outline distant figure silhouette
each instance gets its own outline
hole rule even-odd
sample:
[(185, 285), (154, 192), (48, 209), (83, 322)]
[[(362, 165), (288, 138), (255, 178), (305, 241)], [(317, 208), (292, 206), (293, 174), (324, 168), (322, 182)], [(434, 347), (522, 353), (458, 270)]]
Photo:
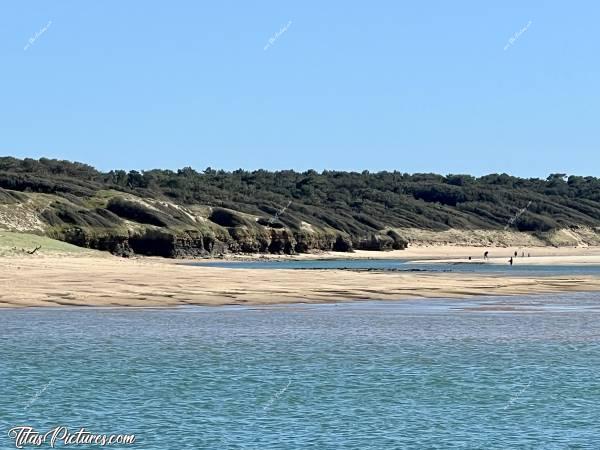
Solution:
[(487, 260), (488, 258), (488, 253), (490, 252), (486, 251), (484, 253), (484, 260)]
[(471, 257), (470, 255), (468, 258), (468, 259), (470, 262), (472, 258)]
[(516, 259), (517, 255), (517, 251), (514, 252), (514, 256)]
[(512, 256), (509, 260), (510, 265), (512, 266), (513, 264), (513, 258)]
[(528, 253), (528, 257), (530, 257), (530, 253)]

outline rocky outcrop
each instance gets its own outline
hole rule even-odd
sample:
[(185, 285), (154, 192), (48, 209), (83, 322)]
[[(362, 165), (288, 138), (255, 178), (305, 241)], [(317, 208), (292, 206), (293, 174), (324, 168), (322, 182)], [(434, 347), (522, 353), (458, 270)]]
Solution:
[(391, 250), (394, 242), (393, 239), (386, 235), (380, 234), (371, 234), (371, 235), (361, 238), (355, 240), (354, 245), (357, 249), (364, 250)]
[(103, 251), (107, 251), (119, 256), (130, 256), (134, 253), (130, 246), (128, 236), (110, 233), (95, 234), (83, 228), (75, 227), (65, 229), (63, 233), (50, 233), (49, 236), (81, 247), (89, 248)]
[(78, 246), (110, 252), (116, 255), (127, 257), (135, 255), (158, 256), (170, 258), (197, 258), (222, 255), (230, 253), (248, 253), (293, 254), (317, 251), (352, 251), (352, 243), (348, 237), (331, 235), (308, 235), (304, 233), (296, 234), (287, 229), (267, 229), (260, 232), (244, 227), (231, 227), (228, 235), (218, 237), (213, 234), (204, 234), (197, 230), (188, 230), (181, 232), (151, 228), (126, 234), (96, 233), (82, 227), (71, 227), (60, 233), (53, 233), (52, 237)]
[[(222, 255), (230, 253), (261, 253), (293, 255), (299, 253), (309, 253), (315, 251), (329, 251), (352, 252), (354, 248), (351, 238), (346, 235), (327, 233), (318, 233), (294, 232), (285, 228), (274, 228), (263, 230), (250, 229), (245, 226), (228, 228), (228, 235), (220, 236), (195, 230), (188, 230), (181, 232), (151, 228), (126, 234), (96, 233), (81, 227), (71, 227), (60, 233), (55, 233), (51, 236), (78, 246), (110, 252), (117, 255), (126, 257), (135, 255), (158, 256), (170, 258), (197, 258)], [(385, 242), (380, 236), (359, 242), (359, 249), (391, 249), (393, 241), (389, 236)]]
[(394, 250), (405, 249), (409, 242), (402, 238), (399, 233), (393, 230), (390, 230), (385, 233), (373, 233), (367, 236), (354, 240), (354, 246), (356, 249), (377, 251)]

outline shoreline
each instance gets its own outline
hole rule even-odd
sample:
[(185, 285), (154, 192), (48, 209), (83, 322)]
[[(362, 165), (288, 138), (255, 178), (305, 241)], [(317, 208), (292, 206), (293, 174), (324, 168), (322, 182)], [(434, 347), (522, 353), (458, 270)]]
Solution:
[[(296, 270), (234, 269), (186, 265), (190, 260), (167, 260), (156, 258), (139, 258), (127, 259), (93, 253), (78, 255), (42, 253), (30, 256), (17, 255), (0, 257), (0, 308), (33, 307), (142, 307), (149, 308), (194, 305), (211, 306), (234, 305), (271, 305), (301, 303), (333, 303), (345, 301), (378, 300), (401, 301), (407, 299), (430, 298), (467, 298), (475, 296), (510, 295), (525, 295), (566, 292), (600, 292), (600, 275), (560, 275), (520, 276), (501, 274), (442, 272), (418, 272), (348, 271), (332, 269)], [(545, 254), (525, 259), (544, 264), (588, 264), (600, 259), (600, 247), (588, 248), (546, 249)], [(440, 263), (448, 261), (448, 254), (457, 254), (456, 247), (421, 247), (406, 251), (384, 252), (392, 258), (412, 253), (412, 261), (432, 261)], [(463, 257), (474, 248), (463, 248), (457, 251)], [(507, 253), (514, 249), (498, 249), (498, 261), (503, 260), (500, 250)], [(310, 255), (314, 260), (332, 255)], [(364, 253), (349, 259), (365, 258)], [(197, 262), (209, 260), (191, 260)]]
[[(432, 246), (416, 245), (403, 250), (378, 251), (358, 250), (351, 252), (325, 252), (305, 253), (292, 255), (282, 254), (227, 254), (222, 257), (213, 257), (192, 259), (188, 258), (168, 260), (174, 263), (186, 263), (194, 262), (203, 263), (263, 261), (294, 261), (317, 260), (385, 260), (396, 259), (411, 262), (469, 262), (468, 257), (472, 257), (471, 262), (484, 262), (483, 255), (485, 251), (489, 251), (489, 263), (503, 263), (517, 251), (518, 257), (514, 261), (525, 261), (529, 264), (559, 264), (571, 262), (571, 264), (600, 264), (600, 246), (562, 247), (493, 247), (436, 245)], [(524, 251), (525, 257), (521, 256)], [(151, 258), (161, 260), (162, 258)]]

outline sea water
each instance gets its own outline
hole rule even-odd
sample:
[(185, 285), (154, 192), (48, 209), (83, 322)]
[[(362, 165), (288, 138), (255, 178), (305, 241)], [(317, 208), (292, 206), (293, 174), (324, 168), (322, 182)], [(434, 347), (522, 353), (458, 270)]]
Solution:
[[(82, 428), (95, 433), (136, 435), (134, 445), (112, 445), (103, 448), (135, 448), (147, 450), (190, 449), (600, 449), (600, 293), (524, 297), (490, 297), (465, 300), (424, 300), (249, 308), (243, 307), (156, 309), (34, 309), (0, 310), (0, 449), (16, 448), (7, 431), (18, 426), (29, 426), (43, 433), (61, 425), (74, 432)], [(73, 444), (68, 448), (101, 448)]]
[(200, 266), (247, 269), (285, 269), (308, 270), (338, 269), (345, 270), (375, 270), (405, 272), (444, 272), (467, 273), (500, 274), (513, 276), (562, 275), (600, 275), (600, 265), (595, 264), (561, 265), (528, 264), (528, 258), (515, 258), (513, 266), (508, 263), (508, 257), (505, 264), (496, 264), (464, 261), (451, 263), (439, 262), (431, 263), (394, 259), (341, 259), (319, 260), (267, 260), (194, 262), (189, 265)]

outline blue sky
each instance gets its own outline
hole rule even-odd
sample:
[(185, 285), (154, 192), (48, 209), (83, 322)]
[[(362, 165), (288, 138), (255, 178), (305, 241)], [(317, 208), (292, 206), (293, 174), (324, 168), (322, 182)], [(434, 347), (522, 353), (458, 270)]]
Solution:
[(541, 178), (552, 172), (600, 176), (600, 37), (598, 1), (463, 1), (283, 2), (279, 1), (223, 2), (178, 1), (5, 1), (0, 4), (0, 52), (3, 62), (0, 89), (0, 154), (22, 157), (52, 157), (87, 162), (103, 170), (193, 167), (233, 169), (323, 169), (484, 174), (498, 172)]

